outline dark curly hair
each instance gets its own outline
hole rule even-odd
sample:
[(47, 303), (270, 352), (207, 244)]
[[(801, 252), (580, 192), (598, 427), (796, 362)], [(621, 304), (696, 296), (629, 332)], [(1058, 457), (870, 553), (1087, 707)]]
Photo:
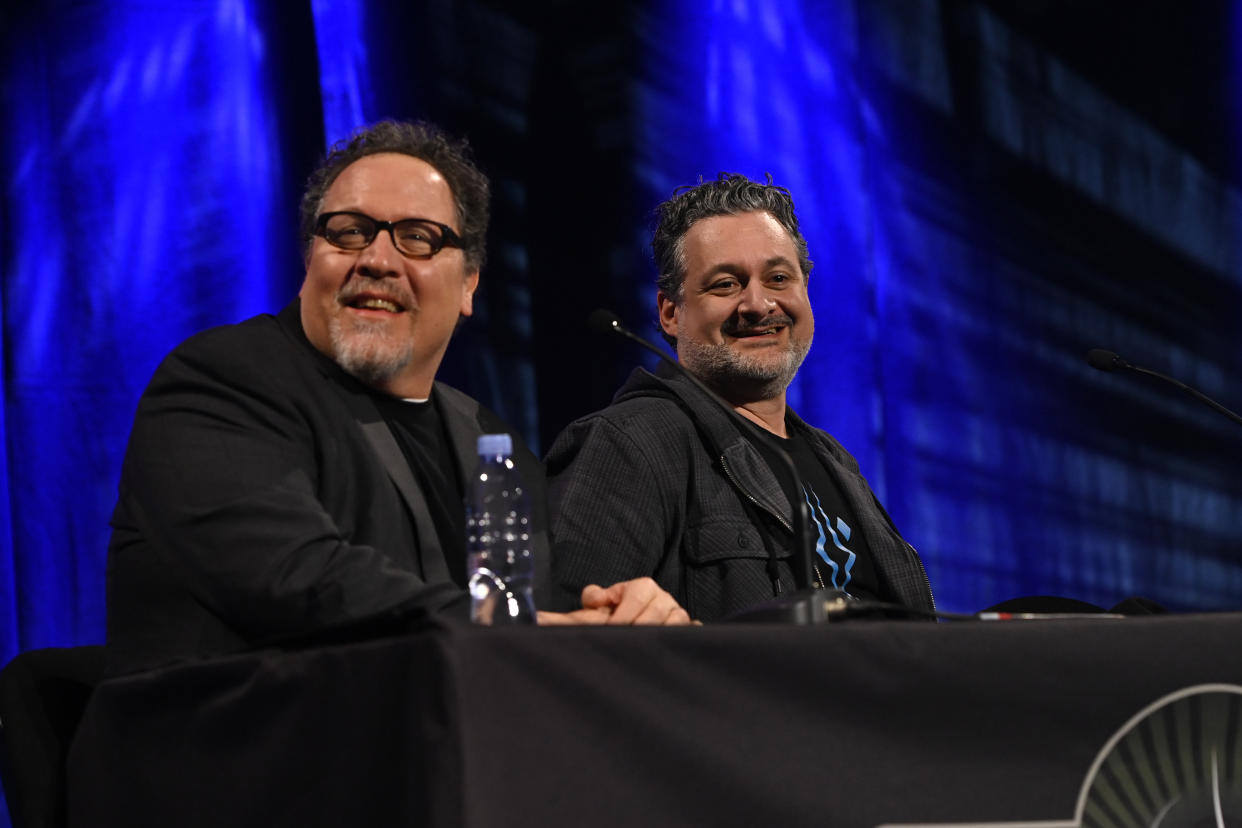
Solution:
[(481, 269), (486, 260), (486, 233), (489, 220), (490, 185), (486, 175), (475, 165), (468, 142), (451, 137), (434, 125), (423, 122), (402, 122), (386, 120), (358, 129), (348, 138), (338, 142), (331, 148), (320, 165), (309, 177), (301, 203), (300, 230), (304, 256), (308, 255), (325, 193), (343, 170), (354, 162), (366, 156), (383, 153), (405, 154), (422, 160), (434, 167), (445, 178), (453, 195), (466, 266), (472, 270)]
[(792, 198), (788, 190), (773, 184), (769, 174), (766, 183), (759, 183), (739, 174), (721, 172), (716, 180), (702, 181), (697, 185), (678, 187), (671, 198), (656, 207), (657, 222), (651, 244), (658, 272), (657, 286), (662, 293), (680, 303), (685, 276), (683, 239), (694, 223), (708, 217), (763, 211), (773, 216), (788, 233), (797, 248), (800, 267), (807, 278), (814, 264), (808, 257), (807, 243), (800, 232)]

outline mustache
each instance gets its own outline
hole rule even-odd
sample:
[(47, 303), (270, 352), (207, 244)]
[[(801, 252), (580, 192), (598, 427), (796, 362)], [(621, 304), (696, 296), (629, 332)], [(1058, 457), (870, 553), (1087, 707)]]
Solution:
[(722, 326), (722, 332), (730, 336), (744, 335), (774, 327), (792, 327), (794, 320), (787, 315), (766, 317), (761, 323), (749, 324), (737, 319), (729, 319)]

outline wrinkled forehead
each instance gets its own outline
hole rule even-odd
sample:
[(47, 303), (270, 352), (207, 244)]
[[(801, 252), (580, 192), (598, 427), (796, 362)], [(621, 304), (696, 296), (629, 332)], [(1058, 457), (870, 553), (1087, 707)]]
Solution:
[(460, 230), (455, 200), (447, 180), (434, 166), (419, 158), (397, 153), (379, 153), (356, 160), (342, 170), (324, 193), (318, 212), (354, 211), (364, 213), (378, 219), (391, 221), (406, 218), (430, 219)]

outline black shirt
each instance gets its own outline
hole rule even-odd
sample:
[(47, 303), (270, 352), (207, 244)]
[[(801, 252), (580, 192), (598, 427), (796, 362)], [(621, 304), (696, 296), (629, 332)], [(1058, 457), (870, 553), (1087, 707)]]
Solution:
[[(810, 440), (787, 420), (787, 439), (765, 431), (752, 437), (752, 442), (767, 462), (793, 505), (803, 499), (809, 506), (809, 532), (816, 546), (813, 558), (814, 576), (818, 586), (842, 590), (859, 599), (874, 599), (880, 596), (881, 590), (866, 537), (858, 528), (859, 523), (834, 477), (817, 455)], [(778, 444), (792, 459), (800, 481), (789, 479), (786, 465), (774, 456)]]

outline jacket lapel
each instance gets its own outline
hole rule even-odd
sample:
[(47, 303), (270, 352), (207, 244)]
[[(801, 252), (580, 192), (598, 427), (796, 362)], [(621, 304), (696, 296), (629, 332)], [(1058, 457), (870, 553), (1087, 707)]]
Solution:
[(358, 416), (356, 419), (365, 436), (384, 466), (411, 514), (419, 544), (419, 562), (423, 579), (429, 583), (452, 580), (444, 559), (445, 551), (441, 550), (430, 511), (421, 489), (408, 466), (404, 455), (387, 425), (372, 402), (365, 400), (365, 404), (375, 412), (375, 421)]
[(406, 460), (405, 456), (388, 426), (368, 392), (351, 384), (338, 383), (338, 387), (354, 419), (397, 489), (411, 516), (418, 541), (420, 576), (428, 583), (451, 580), (426, 499)]

